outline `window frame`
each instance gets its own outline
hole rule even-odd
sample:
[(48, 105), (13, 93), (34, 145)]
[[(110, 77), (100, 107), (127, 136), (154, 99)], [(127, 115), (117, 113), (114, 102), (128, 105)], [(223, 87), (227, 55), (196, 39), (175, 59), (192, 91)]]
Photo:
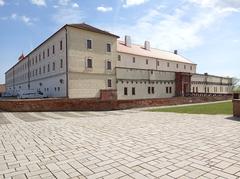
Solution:
[(113, 52), (112, 51), (112, 47), (111, 43), (107, 43), (106, 46), (107, 49), (105, 50), (109, 53)]
[(136, 95), (136, 88), (134, 87), (132, 87), (132, 95)]
[[(86, 40), (86, 47), (89, 50), (93, 49), (93, 46), (92, 46), (92, 39), (88, 39)], [(89, 43), (90, 42), (90, 44)], [(90, 45), (90, 46), (89, 45)]]
[(86, 68), (88, 69), (92, 69), (93, 67), (93, 59), (89, 57), (89, 58), (86, 59)]
[(107, 82), (107, 86), (108, 88), (112, 88), (112, 79), (108, 79)]
[(128, 94), (128, 88), (126, 87), (124, 87), (124, 95), (127, 96)]

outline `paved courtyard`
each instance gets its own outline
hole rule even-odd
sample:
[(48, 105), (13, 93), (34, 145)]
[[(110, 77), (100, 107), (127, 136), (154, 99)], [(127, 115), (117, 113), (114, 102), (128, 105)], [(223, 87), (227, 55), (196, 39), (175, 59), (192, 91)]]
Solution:
[(61, 179), (70, 178), (135, 178), (139, 179), (146, 178), (226, 178), (228, 179), (240, 177), (240, 121), (234, 120), (227, 116), (188, 115), (182, 114), (160, 113), (154, 113), (137, 110), (126, 110), (122, 111), (96, 112), (53, 112), (31, 113), (14, 113), (0, 112), (0, 178), (31, 178), (35, 179), (40, 178), (57, 178)]

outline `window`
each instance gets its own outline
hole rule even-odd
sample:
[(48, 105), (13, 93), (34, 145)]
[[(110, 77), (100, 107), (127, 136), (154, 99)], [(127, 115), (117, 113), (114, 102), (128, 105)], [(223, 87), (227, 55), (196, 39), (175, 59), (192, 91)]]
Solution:
[(193, 93), (195, 93), (195, 87), (193, 87)]
[(184, 65), (184, 69), (186, 69), (186, 65)]
[(133, 57), (133, 63), (135, 63), (135, 57)]
[(60, 59), (60, 68), (63, 68), (63, 59)]
[(87, 49), (92, 49), (92, 40), (87, 40)]
[(152, 94), (154, 94), (154, 87), (150, 88), (152, 89)]
[(148, 64), (148, 59), (146, 59), (146, 64)]
[(108, 43), (107, 46), (107, 52), (111, 52), (111, 44)]
[(169, 87), (169, 93), (172, 93), (172, 87)]
[(87, 68), (92, 68), (93, 67), (92, 64), (92, 59), (87, 59)]
[(166, 92), (168, 95), (169, 91), (168, 87), (166, 87), (166, 88)]
[(176, 68), (180, 67), (179, 66), (179, 64), (176, 64)]
[(124, 87), (124, 95), (128, 95), (128, 91), (127, 87)]
[(45, 51), (43, 51), (43, 59), (45, 59)]
[(170, 63), (168, 61), (167, 66), (168, 67), (170, 67)]
[(190, 70), (192, 70), (192, 66), (190, 66)]
[(50, 64), (48, 64), (48, 72), (50, 72)]
[(135, 87), (132, 87), (132, 95), (133, 95), (137, 94), (135, 92)]
[(151, 94), (151, 87), (148, 87), (148, 94)]
[(108, 86), (108, 87), (112, 87), (112, 80), (110, 79), (109, 78), (107, 82)]
[(41, 61), (41, 54), (39, 54), (39, 61)]
[(43, 68), (43, 73), (45, 73), (45, 69), (46, 70), (44, 65)]
[(41, 74), (41, 66), (39, 69), (39, 74)]
[(35, 73), (36, 77), (37, 76), (38, 70), (36, 68)]
[(55, 54), (55, 46), (53, 44), (52, 49), (52, 53)]
[(62, 50), (62, 39), (60, 42), (60, 50)]
[(53, 62), (52, 70), (55, 71), (55, 62)]
[(111, 61), (107, 61), (107, 70), (111, 70), (112, 69), (111, 65)]
[(196, 87), (196, 93), (198, 93), (198, 87)]
[(37, 55), (35, 58), (35, 62), (37, 65)]
[(47, 50), (47, 55), (49, 58), (49, 47)]
[(118, 61), (121, 61), (121, 55), (118, 55)]
[(60, 87), (58, 87), (58, 91), (60, 91)]
[(160, 62), (158, 60), (157, 62), (157, 66), (160, 66)]

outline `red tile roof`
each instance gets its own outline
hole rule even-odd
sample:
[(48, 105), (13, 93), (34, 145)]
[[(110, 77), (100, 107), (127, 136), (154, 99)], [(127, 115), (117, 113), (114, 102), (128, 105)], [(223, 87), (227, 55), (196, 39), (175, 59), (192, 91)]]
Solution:
[(84, 30), (94, 32), (103, 34), (111, 36), (118, 38), (120, 37), (111, 33), (97, 28), (84, 23), (80, 23), (82, 24), (67, 24), (67, 26), (73, 27)]
[(136, 55), (142, 56), (150, 58), (162, 59), (172, 61), (180, 62), (184, 63), (195, 64), (189, 60), (185, 58), (180, 55), (175, 54), (171, 52), (161, 50), (153, 48), (150, 48), (150, 50), (146, 50), (143, 46), (134, 44), (130, 44), (132, 45), (130, 47), (126, 46), (124, 42), (122, 41), (118, 41), (117, 46), (117, 51), (122, 53), (126, 53)]

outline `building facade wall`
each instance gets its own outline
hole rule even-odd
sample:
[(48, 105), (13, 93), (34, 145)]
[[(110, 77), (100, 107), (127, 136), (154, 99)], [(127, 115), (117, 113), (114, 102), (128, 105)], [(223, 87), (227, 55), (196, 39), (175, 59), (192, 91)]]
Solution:
[(175, 73), (173, 72), (168, 72), (153, 70), (134, 69), (126, 68), (121, 68), (117, 67), (116, 69), (117, 87), (117, 93), (118, 99), (141, 99), (162, 98), (167, 98), (175, 96)]
[(15, 95), (21, 90), (27, 90), (31, 89), (36, 91), (39, 90), (45, 94), (50, 97), (66, 97), (66, 45), (65, 30), (63, 29), (57, 33), (33, 51), (23, 59), (16, 64), (13, 68), (6, 73), (6, 83), (7, 89), (11, 91)]
[(118, 59), (116, 65), (118, 67), (132, 68), (141, 69), (157, 70), (162, 71), (182, 72), (191, 73), (196, 73), (196, 65), (194, 64), (184, 63), (173, 61), (161, 59), (152, 58), (148, 57), (141, 56), (130, 54), (125, 53), (121, 52), (118, 52)]
[[(110, 36), (69, 27), (68, 30), (68, 48), (69, 82), (69, 98), (93, 98), (100, 97), (100, 89), (116, 89), (115, 67), (116, 65), (116, 46), (117, 38)], [(87, 46), (87, 40), (91, 40), (92, 48), (88, 49)], [(93, 67), (89, 68), (87, 62), (88, 58), (92, 60), (92, 66)], [(107, 44), (110, 44), (111, 48), (111, 52), (107, 52)], [(107, 69), (107, 64), (109, 61), (111, 64), (111, 69)], [(108, 80), (111, 80), (111, 86), (108, 86)]]
[(228, 94), (232, 92), (232, 83), (231, 78), (227, 78), (215, 76), (210, 75), (206, 74), (194, 74), (191, 79), (191, 92), (194, 93), (202, 93), (221, 94)]
[[(102, 90), (117, 90), (117, 99), (137, 99), (166, 98), (183, 95), (176, 92), (183, 91), (194, 93), (209, 93), (222, 94), (231, 93), (231, 79), (204, 74), (196, 74), (196, 65), (187, 60), (184, 62), (170, 60), (172, 54), (168, 55), (169, 59), (160, 59), (127, 53), (117, 51), (117, 37), (115, 36), (85, 30), (70, 26), (65, 26), (57, 32), (15, 65), (10, 70), (6, 72), (6, 90), (15, 94), (20, 90), (26, 90), (31, 89), (43, 91), (49, 97), (87, 98), (100, 98)], [(176, 78), (176, 74), (186, 74), (183, 78)], [(90, 41), (91, 43), (90, 48), (88, 42)], [(107, 48), (110, 47), (110, 52)], [(191, 83), (189, 77), (191, 76)], [(178, 80), (182, 81), (180, 84)]]

